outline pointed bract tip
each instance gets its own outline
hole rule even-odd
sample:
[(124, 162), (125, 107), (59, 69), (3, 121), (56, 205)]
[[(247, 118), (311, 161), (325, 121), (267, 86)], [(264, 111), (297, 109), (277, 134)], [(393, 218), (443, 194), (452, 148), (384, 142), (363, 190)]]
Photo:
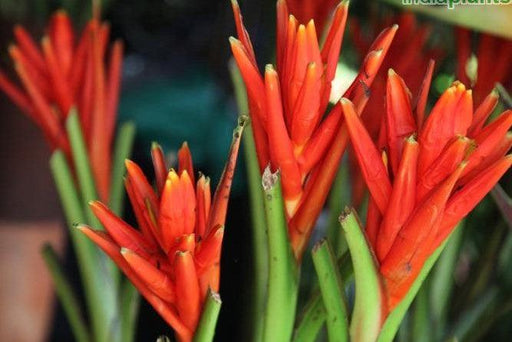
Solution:
[(266, 64), (265, 67), (265, 71), (268, 72), (275, 72), (275, 70), (272, 64)]
[(393, 70), (395, 69), (389, 68), (388, 71), (388, 76), (395, 76), (398, 74)]
[(158, 143), (154, 141), (151, 144), (151, 150), (160, 149), (161, 149), (161, 145)]
[(184, 251), (178, 250), (177, 252), (176, 250), (175, 256), (178, 257), (182, 258), (188, 256), (186, 255), (190, 254), (192, 253), (189, 251)]
[(350, 0), (342, 0), (338, 6), (343, 7), (348, 7), (350, 4)]
[(412, 134), (406, 138), (407, 143), (415, 144), (419, 143), (417, 141), (416, 134)]
[(232, 36), (231, 36), (228, 38), (231, 45), (241, 45), (241, 42), (236, 38)]
[(121, 247), (120, 249), (120, 253), (124, 256), (128, 254), (134, 253), (133, 252), (133, 251), (125, 247)]
[(88, 225), (84, 224), (77, 224), (73, 225), (74, 228), (81, 231), (85, 229), (91, 229)]
[(231, 0), (231, 2), (232, 6), (237, 7), (239, 7), (239, 5), (237, 1), (238, 0)]
[(238, 127), (244, 128), (249, 122), (249, 116), (243, 114), (238, 117)]

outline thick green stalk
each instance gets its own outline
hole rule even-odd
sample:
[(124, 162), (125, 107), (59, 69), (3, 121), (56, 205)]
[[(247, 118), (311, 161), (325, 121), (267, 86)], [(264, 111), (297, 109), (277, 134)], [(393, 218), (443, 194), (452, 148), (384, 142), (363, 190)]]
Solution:
[(325, 309), (322, 295), (317, 291), (310, 299), (306, 305), (302, 314), (299, 322), (295, 331), (293, 341), (296, 342), (314, 342), (316, 339), (326, 319), (326, 311)]
[(91, 168), (87, 150), (78, 115), (75, 108), (72, 108), (66, 122), (66, 128), (69, 138), (72, 151), (72, 157), (76, 172), (84, 210), (87, 221), (82, 223), (87, 223), (97, 229), (103, 229), (98, 219), (97, 219), (89, 208), (88, 201), (97, 200), (98, 198), (95, 183)]
[[(96, 305), (101, 306), (102, 317), (93, 317), (92, 319), (95, 336), (97, 341), (115, 340), (116, 341), (121, 338), (119, 319), (119, 301), (118, 288), (120, 276), (120, 272), (113, 262), (102, 253), (98, 255), (99, 262), (95, 265), (96, 271), (96, 277), (101, 278), (103, 285), (101, 288), (102, 299)], [(88, 154), (79, 119), (76, 109), (72, 108), (66, 122), (66, 128), (71, 147), (73, 160), (81, 193), (81, 198), (87, 223), (96, 229), (103, 229), (102, 225), (89, 208), (89, 202), (98, 199), (95, 183), (89, 159)]]
[(440, 256), (438, 261), (433, 269), (428, 283), (429, 287), (429, 300), (433, 323), (433, 330), (436, 335), (436, 339), (440, 339), (445, 331), (447, 310), (450, 303), (450, 299), (454, 284), (454, 273), (459, 254), (463, 233), (463, 220), (448, 240), (446, 247)]
[(216, 326), (222, 302), (219, 294), (209, 290), (206, 299), (200, 321), (195, 334), (193, 341), (196, 342), (212, 342), (214, 338)]
[(440, 255), (448, 240), (447, 238), (434, 252), (426, 261), (420, 273), (417, 277), (406, 296), (388, 316), (384, 324), (378, 337), (378, 342), (392, 342), (405, 315), (409, 307), (419, 290), (422, 284)]
[[(315, 291), (306, 304), (301, 315), (295, 330), (293, 341), (296, 342), (314, 342), (324, 323), (326, 318), (326, 311), (324, 305), (322, 296), (319, 291)], [(341, 278), (344, 283), (350, 282), (353, 275), (353, 271), (352, 267), (350, 254), (347, 252), (342, 255), (337, 261), (337, 265)]]
[(349, 335), (349, 330), (348, 326), (346, 302), (341, 277), (338, 271), (334, 254), (329, 244), (328, 240), (322, 240), (314, 246), (312, 252), (313, 260), (318, 279), (319, 286), (322, 296), (326, 314), (326, 318), (328, 337), (329, 342), (343, 342), (348, 341)]
[(53, 176), (70, 232), (71, 239), (75, 249), (79, 268), (85, 293), (89, 316), (91, 319), (95, 341), (107, 341), (110, 328), (108, 324), (110, 316), (105, 305), (110, 305), (110, 301), (106, 299), (108, 289), (112, 286), (109, 283), (109, 277), (104, 275), (101, 271), (103, 267), (98, 267), (103, 261), (96, 246), (84, 235), (77, 230), (72, 228), (79, 223), (86, 222), (82, 204), (75, 186), (73, 177), (65, 156), (61, 151), (57, 150), (53, 154), (50, 160), (51, 169)]
[(131, 122), (122, 124), (118, 132), (115, 144), (113, 156), (111, 183), (109, 202), (110, 209), (118, 216), (122, 216), (123, 212), (124, 190), (125, 160), (126, 159), (130, 158), (135, 136), (135, 125)]
[(350, 190), (349, 186), (350, 184), (348, 163), (341, 163), (341, 164), (339, 169), (329, 197), (329, 213), (327, 231), (327, 236), (332, 246), (334, 253), (338, 257), (347, 251), (347, 245), (339, 225), (339, 218), (338, 220), (339, 213), (350, 201)]
[(350, 328), (351, 341), (364, 342), (374, 342), (377, 338), (381, 326), (382, 316), (383, 291), (377, 266), (374, 256), (368, 244), (356, 214), (352, 209), (345, 209), (345, 211), (340, 217), (340, 222), (344, 230), (347, 242), (352, 258), (355, 281), (355, 300), (353, 313)]
[[(251, 125), (247, 125), (243, 137), (243, 145), (247, 174), (248, 186), (251, 214), (252, 250), (253, 270), (250, 315), (252, 327), (252, 342), (258, 342), (262, 341), (263, 331), (263, 318), (261, 314), (264, 311), (267, 292), (268, 272), (268, 252), (263, 193), (261, 187), (261, 177), (260, 170), (256, 153), (256, 149)], [(229, 64), (230, 71), (239, 113), (244, 114), (248, 114), (249, 110), (247, 102), (247, 98), (244, 84), (238, 68), (233, 59)]]
[(298, 291), (298, 274), (297, 265), (289, 242), (279, 173), (272, 173), (268, 167), (261, 178), (264, 192), (265, 213), (268, 233), (269, 263), (268, 293), (264, 321), (264, 328), (263, 341), (268, 342), (289, 342), (292, 336)]
[(72, 288), (62, 269), (57, 256), (51, 245), (45, 244), (41, 251), (44, 260), (53, 280), (55, 290), (72, 330), (75, 340), (79, 342), (90, 342), (90, 337), (89, 332), (80, 309), (80, 305), (78, 300), (74, 293)]

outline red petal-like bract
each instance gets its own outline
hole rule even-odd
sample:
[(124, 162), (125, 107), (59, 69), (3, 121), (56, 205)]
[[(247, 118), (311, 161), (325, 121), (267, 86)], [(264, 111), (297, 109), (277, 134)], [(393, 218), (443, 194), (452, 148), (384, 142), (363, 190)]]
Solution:
[[(343, 1), (336, 6), (330, 2), (277, 0), (277, 68), (268, 64), (263, 75), (259, 72), (250, 38), (244, 27), (238, 1), (232, 0), (232, 5), (238, 38), (230, 38), (232, 52), (246, 86), (253, 133), (261, 172), (268, 164), (273, 170), (280, 169), (290, 239), (297, 261), (301, 259), (315, 223), (324, 204), (348, 141), (348, 136), (342, 117), (342, 109), (339, 104), (328, 110), (328, 103), (337, 66), (348, 12), (348, 2)], [(369, 49), (360, 71), (345, 96), (354, 102), (358, 115), (364, 107), (369, 95), (367, 91), (374, 79), (398, 27), (392, 26), (382, 32)], [(333, 14), (329, 25), (323, 26), (331, 9)], [(319, 38), (325, 30), (326, 36), (324, 43), (319, 44)]]
[(234, 134), (228, 160), (217, 190), (212, 201), (209, 183), (209, 179), (201, 174), (196, 184), (188, 172), (193, 172), (192, 156), (185, 143), (178, 153), (178, 172), (172, 169), (168, 173), (161, 148), (154, 143), (151, 150), (155, 169), (157, 191), (155, 191), (139, 167), (131, 161), (126, 161), (127, 171), (126, 188), (138, 222), (140, 230), (131, 227), (100, 202), (91, 202), (91, 208), (107, 231), (102, 232), (83, 227), (80, 229), (111, 257), (155, 309), (173, 328), (179, 341), (191, 341), (200, 318), (203, 305), (208, 289), (218, 292), (220, 273), (220, 259), (228, 199), (235, 168), (243, 127), (245, 123), (241, 121)]
[[(79, 38), (75, 35), (70, 18), (62, 9), (53, 15), (46, 29), (47, 34), (41, 41), (41, 47), (34, 41), (24, 28), (16, 26), (14, 30), (15, 43), (8, 49), (19, 79), (20, 86), (10, 81), (0, 71), (0, 88), (41, 130), (51, 149), (60, 149), (70, 157), (71, 153), (65, 128), (65, 121), (72, 107), (77, 109), (85, 139), (95, 181), (100, 199), (105, 202), (109, 200), (112, 142), (114, 135), (119, 97), (123, 49), (122, 42), (116, 42), (108, 49), (108, 25), (102, 24), (96, 16), (88, 22)], [(107, 64), (107, 53), (110, 49), (110, 57)]]
[[(477, 108), (474, 115), (472, 93), (461, 82), (456, 82), (443, 93), (423, 123), (423, 114), (414, 113), (410, 103), (416, 103), (420, 111), (424, 110), (426, 95), (424, 90), (420, 91), (417, 99), (411, 99), (404, 81), (391, 69), (388, 74), (386, 101), (386, 128), (386, 134), (372, 140), (371, 135), (353, 109), (353, 105), (347, 100), (342, 101), (346, 123), (357, 158), (370, 194), (366, 232), (368, 240), (376, 255), (386, 290), (388, 309), (393, 310), (408, 292), (427, 259), (446, 239), (460, 220), (469, 213), (492, 188), (512, 164), (512, 157), (506, 155), (512, 144), (511, 135), (508, 131), (512, 125), (512, 111), (505, 111), (488, 124), (484, 124), (496, 104), (496, 96), (493, 92)], [(383, 149), (391, 158), (390, 168), (384, 163), (379, 152)]]

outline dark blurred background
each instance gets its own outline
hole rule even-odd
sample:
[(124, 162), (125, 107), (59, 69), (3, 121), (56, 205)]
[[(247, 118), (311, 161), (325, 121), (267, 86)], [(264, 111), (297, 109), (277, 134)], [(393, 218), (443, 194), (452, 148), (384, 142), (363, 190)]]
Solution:
[[(137, 128), (137, 136), (132, 158), (150, 171), (149, 149), (152, 141), (158, 141), (166, 152), (176, 151), (184, 140), (189, 142), (198, 170), (210, 176), (215, 184), (223, 167), (237, 113), (227, 66), (230, 56), (228, 37), (235, 34), (229, 0), (110, 0), (104, 1), (103, 18), (111, 23), (112, 38), (120, 38), (126, 43), (119, 121), (135, 121)], [(49, 240), (59, 247), (66, 262), (66, 269), (78, 288), (79, 284), (73, 253), (69, 250), (61, 211), (48, 166), (49, 152), (37, 128), (2, 94), (0, 98), (0, 193), (0, 234), (7, 234), (0, 242), (0, 265), (2, 284), (6, 282), (5, 273), (34, 285), (34, 296), (52, 298), (47, 276), (42, 270), (41, 282), (29, 277), (31, 267), (42, 268), (37, 262), (26, 262), (23, 257), (32, 250), (32, 259), (38, 259), (37, 247), (42, 241)], [(249, 215), (243, 160), (241, 156), (230, 204), (222, 261), (221, 292), (223, 303), (218, 330), (218, 341), (243, 341), (242, 332), (246, 323), (244, 319), (251, 273)], [(74, 19), (78, 30), (90, 16), (90, 1), (0, 0), (0, 67), (12, 75), (12, 66), (6, 50), (12, 40), (12, 26), (22, 24), (36, 37), (43, 36), (45, 23), (54, 10), (64, 7)], [(250, 1), (241, 1), (242, 12), (261, 64), (271, 61), (274, 48), (275, 0)], [(69, 341), (72, 336), (60, 306), (48, 299), (33, 312), (47, 313), (47, 321), (41, 324), (42, 334), (29, 340)], [(172, 332), (144, 301), (139, 317), (138, 341), (154, 341), (161, 333), (172, 337)], [(395, 13), (391, 7), (373, 5), (373, 1), (352, 1), (350, 14), (368, 20), (379, 13)], [(437, 22), (432, 40), (450, 53), (453, 42), (448, 25)], [(444, 88), (454, 69), (453, 55), (438, 66), (442, 78), (437, 80), (439, 90)], [(491, 217), (480, 221), (485, 225), (500, 218), (492, 200), (487, 200), (483, 212)], [(356, 54), (346, 38), (341, 58), (350, 66), (357, 62)], [(0, 316), (17, 304), (18, 297), (1, 295)], [(477, 248), (484, 249), (490, 234), (481, 228), (477, 233)], [(13, 252), (20, 258), (13, 263), (2, 256)], [(505, 226), (499, 234), (491, 238), (504, 240), (508, 232)], [(25, 249), (8, 247), (26, 240)], [(34, 230), (39, 232), (35, 238), (29, 232)], [(3, 272), (10, 267), (16, 268), (10, 273)], [(506, 329), (499, 336), (507, 335), (511, 331)], [(20, 328), (29, 329), (30, 321)], [(509, 318), (500, 322), (511, 323)], [(29, 341), (20, 336), (19, 341)]]

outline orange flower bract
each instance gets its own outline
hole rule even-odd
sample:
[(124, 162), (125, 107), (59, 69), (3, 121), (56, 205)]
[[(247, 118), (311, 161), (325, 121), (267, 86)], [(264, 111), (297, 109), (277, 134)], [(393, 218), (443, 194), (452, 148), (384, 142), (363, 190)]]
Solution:
[(512, 155), (505, 156), (512, 145), (512, 136), (508, 131), (512, 124), (512, 110), (505, 111), (490, 123), (484, 124), (494, 108), (484, 104), (473, 109), (472, 91), (467, 89), (462, 83), (456, 82), (444, 92), (426, 119), (416, 113), (425, 111), (425, 102), (419, 102), (416, 108), (404, 81), (390, 68), (387, 81), (385, 118), (386, 132), (382, 146), (374, 142), (358, 116), (350, 100), (342, 100), (344, 112), (353, 147), (370, 193), (366, 230), (367, 238), (375, 253), (386, 290), (388, 310), (392, 310), (405, 296), (422, 268), (426, 260), (449, 235), (460, 220), (468, 214), (491, 189), (512, 164)]
[(126, 160), (127, 174), (125, 182), (127, 192), (139, 226), (139, 230), (135, 229), (123, 221), (100, 202), (91, 202), (91, 208), (104, 227), (106, 232), (94, 230), (86, 226), (79, 226), (80, 230), (109, 255), (146, 299), (174, 330), (179, 341), (191, 341), (200, 318), (203, 304), (209, 288), (217, 293), (219, 287), (220, 273), (220, 259), (227, 205), (241, 137), (241, 127), (235, 132), (227, 164), (217, 189), (212, 200), (209, 179), (202, 174), (195, 182), (191, 155), (186, 143), (180, 148), (178, 171), (167, 169), (161, 148), (155, 144), (151, 149), (156, 179), (156, 192), (152, 187), (137, 164)]
[(14, 29), (15, 43), (8, 49), (21, 85), (21, 87), (12, 82), (0, 71), (0, 88), (41, 130), (52, 150), (60, 149), (70, 156), (69, 142), (64, 125), (72, 107), (77, 108), (99, 196), (104, 201), (108, 201), (111, 172), (111, 151), (119, 99), (123, 46), (119, 40), (111, 46), (109, 60), (105, 61), (108, 52), (109, 24), (100, 22), (96, 17), (90, 20), (79, 37), (74, 33), (71, 21), (64, 11), (58, 11), (52, 17), (39, 47), (23, 27), (18, 26)]
[[(348, 140), (348, 136), (342, 117), (342, 110), (339, 104), (328, 110), (331, 85), (337, 68), (348, 11), (348, 2), (342, 2), (336, 7), (330, 26), (326, 28), (327, 35), (324, 43), (320, 47), (317, 29), (313, 20), (302, 24), (290, 13), (285, 0), (277, 0), (277, 68), (268, 64), (263, 75), (260, 74), (249, 36), (244, 27), (238, 3), (233, 0), (232, 4), (238, 36), (230, 39), (232, 51), (246, 86), (254, 138), (261, 172), (269, 163), (273, 171), (280, 168), (284, 199), (291, 242), (296, 258), (300, 261), (317, 218), (324, 204)], [(372, 45), (355, 80), (345, 95), (355, 103), (359, 111), (364, 107), (369, 95), (367, 91), (373, 81), (396, 31), (397, 27), (393, 26), (382, 32)]]

